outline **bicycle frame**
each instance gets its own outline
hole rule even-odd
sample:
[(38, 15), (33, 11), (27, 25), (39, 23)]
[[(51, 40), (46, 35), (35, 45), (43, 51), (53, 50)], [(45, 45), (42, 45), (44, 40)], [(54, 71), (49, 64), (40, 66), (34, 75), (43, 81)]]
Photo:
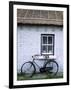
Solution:
[[(40, 59), (37, 57), (42, 55), (36, 55), (32, 56), (33, 60), (32, 62), (35, 66), (36, 69), (36, 65), (39, 69), (40, 71), (41, 68), (45, 68), (46, 63), (50, 61), (51, 60), (52, 61), (52, 59), (51, 59), (48, 57), (50, 56), (46, 54), (41, 56), (45, 57), (44, 58), (40, 60)], [(42, 61), (43, 59), (44, 62), (42, 67), (39, 66), (35, 61), (35, 60), (39, 60)], [(53, 61), (54, 60), (56, 59), (53, 59)]]
[[(37, 59), (33, 59), (32, 63), (38, 67), (40, 71), (40, 69), (41, 67), (34, 61), (37, 60)], [(42, 67), (46, 66), (44, 65), (49, 61), (47, 59), (44, 59), (44, 62)], [(40, 60), (40, 61), (41, 61), (42, 60)], [(39, 59), (38, 59), (38, 60), (39, 60)]]

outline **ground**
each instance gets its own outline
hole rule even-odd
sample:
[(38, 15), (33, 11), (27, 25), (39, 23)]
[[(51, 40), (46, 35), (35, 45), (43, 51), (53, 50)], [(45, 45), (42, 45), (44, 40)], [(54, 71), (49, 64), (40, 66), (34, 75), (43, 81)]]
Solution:
[(47, 73), (39, 73), (35, 74), (31, 77), (28, 78), (23, 76), (24, 75), (18, 74), (17, 75), (17, 80), (31, 80), (44, 79), (54, 79), (55, 78), (56, 79), (63, 78), (63, 73), (62, 72), (58, 72), (60, 73), (56, 73), (58, 74), (52, 77), (50, 77), (50, 75), (45, 74)]

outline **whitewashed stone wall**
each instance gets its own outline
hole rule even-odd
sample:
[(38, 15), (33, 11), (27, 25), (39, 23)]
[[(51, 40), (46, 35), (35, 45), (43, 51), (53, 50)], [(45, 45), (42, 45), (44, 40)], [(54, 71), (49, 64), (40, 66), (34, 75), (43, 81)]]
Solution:
[[(54, 49), (54, 53), (56, 57), (56, 61), (58, 62), (59, 66), (59, 72), (62, 72), (63, 70), (63, 59), (64, 61), (63, 56), (63, 31), (62, 27), (46, 26), (48, 27), (44, 26), (40, 27), (41, 26), (18, 26), (17, 33), (17, 51), (18, 49), (17, 53), (18, 51), (17, 60), (18, 58), (17, 65), (17, 69), (20, 74), (20, 70), (23, 63), (28, 61), (32, 61), (32, 55), (36, 54), (40, 54), (41, 52), (41, 34), (55, 34), (55, 42)], [(39, 63), (40, 66), (42, 66), (43, 62), (37, 61), (35, 62)], [(37, 70), (38, 72), (38, 69)]]

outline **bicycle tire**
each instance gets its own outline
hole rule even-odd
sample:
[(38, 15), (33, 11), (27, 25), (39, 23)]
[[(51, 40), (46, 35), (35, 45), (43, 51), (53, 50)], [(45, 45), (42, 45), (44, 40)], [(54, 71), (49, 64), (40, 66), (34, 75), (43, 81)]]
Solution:
[[(47, 70), (47, 74), (51, 75), (49, 76), (54, 76), (58, 73), (59, 67), (58, 63), (57, 62), (53, 60), (49, 60), (45, 65), (44, 67), (47, 68), (47, 65), (51, 63), (52, 62), (53, 64), (54, 62), (57, 68), (56, 67), (56, 71), (54, 70), (56, 72), (52, 72), (49, 70)], [(53, 66), (53, 68), (54, 68), (54, 67)]]
[[(28, 78), (28, 77), (32, 77), (34, 74), (36, 70), (35, 65), (30, 61), (28, 62), (26, 62), (21, 66), (21, 73), (24, 76)], [(33, 68), (33, 71), (32, 72), (31, 71), (27, 73), (27, 70), (30, 70), (31, 69), (31, 66)], [(29, 66), (30, 65), (30, 67)], [(28, 66), (28, 67), (27, 66)], [(26, 68), (27, 67), (27, 68)], [(28, 68), (28, 69), (27, 69)], [(25, 70), (25, 71), (24, 71)]]

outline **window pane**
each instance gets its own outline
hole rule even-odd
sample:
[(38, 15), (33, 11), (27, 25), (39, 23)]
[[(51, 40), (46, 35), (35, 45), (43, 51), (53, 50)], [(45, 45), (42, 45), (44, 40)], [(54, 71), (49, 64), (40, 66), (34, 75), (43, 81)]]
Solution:
[(43, 37), (43, 44), (47, 44), (47, 37)]
[(48, 44), (52, 44), (52, 37), (48, 37)]
[(53, 51), (52, 46), (48, 46), (48, 53), (52, 53)]
[(42, 46), (42, 53), (46, 53), (47, 51), (47, 46)]

